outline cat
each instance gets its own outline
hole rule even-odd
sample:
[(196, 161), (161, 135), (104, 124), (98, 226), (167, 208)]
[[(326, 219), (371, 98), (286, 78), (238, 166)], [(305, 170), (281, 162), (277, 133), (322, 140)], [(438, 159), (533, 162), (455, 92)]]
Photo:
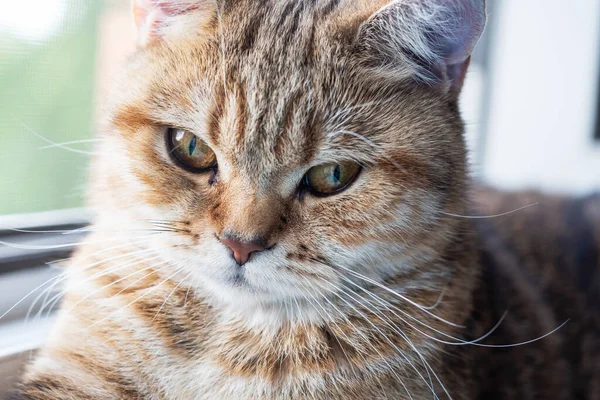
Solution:
[(88, 239), (76, 251), (65, 272), (65, 296), (53, 334), (28, 368), (14, 399), (591, 399), (600, 395), (599, 291), (600, 201), (597, 196), (575, 201), (528, 194), (510, 195), (476, 187), (470, 182), (458, 100), (471, 55), (486, 23), (485, 0), (134, 0), (133, 8), (140, 41), (111, 97), (91, 175), (89, 205), (96, 212)]

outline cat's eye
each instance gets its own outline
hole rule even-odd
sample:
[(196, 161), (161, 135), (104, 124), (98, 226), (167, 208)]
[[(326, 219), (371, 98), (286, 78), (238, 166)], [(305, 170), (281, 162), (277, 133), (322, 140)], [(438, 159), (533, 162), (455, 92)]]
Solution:
[(167, 134), (167, 139), (169, 146), (169, 153), (186, 168), (194, 172), (203, 172), (215, 168), (217, 164), (216, 156), (212, 149), (202, 140), (194, 134), (186, 130), (175, 128), (169, 128)]
[(313, 193), (318, 196), (326, 196), (338, 193), (348, 188), (357, 178), (361, 170), (360, 164), (352, 161), (344, 161), (346, 162), (325, 164), (311, 168), (305, 177), (304, 185)]

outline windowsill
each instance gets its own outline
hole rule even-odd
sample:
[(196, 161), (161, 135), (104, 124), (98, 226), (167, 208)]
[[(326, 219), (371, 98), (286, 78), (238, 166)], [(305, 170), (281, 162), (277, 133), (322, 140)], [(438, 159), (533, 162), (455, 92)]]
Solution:
[[(4, 314), (9, 308), (13, 310), (0, 320), (0, 399), (6, 398), (7, 394), (18, 380), (25, 366), (29, 361), (34, 352), (43, 345), (51, 329), (54, 319), (52, 315), (48, 316), (46, 312), (42, 313), (40, 317), (36, 316), (39, 308), (32, 307), (37, 296), (42, 289), (34, 292), (40, 285), (57, 276), (57, 271), (44, 267), (43, 268), (29, 269), (0, 275), (0, 315)], [(26, 317), (31, 307), (31, 316), (28, 321)], [(44, 298), (40, 298), (38, 303), (43, 303)], [(49, 298), (53, 297), (53, 293), (49, 294)]]
[(0, 326), (0, 361), (0, 398), (5, 398), (7, 394), (11, 391), (22, 373), (25, 366), (31, 359), (35, 351), (43, 345), (48, 335), (54, 321), (54, 317), (43, 317), (30, 322), (16, 321), (6, 324)]
[(3, 360), (36, 350), (44, 344), (54, 321), (54, 316), (47, 317), (47, 316), (33, 319), (27, 322), (21, 321), (16, 321), (0, 326), (0, 336), (2, 340), (0, 343), (0, 371)]

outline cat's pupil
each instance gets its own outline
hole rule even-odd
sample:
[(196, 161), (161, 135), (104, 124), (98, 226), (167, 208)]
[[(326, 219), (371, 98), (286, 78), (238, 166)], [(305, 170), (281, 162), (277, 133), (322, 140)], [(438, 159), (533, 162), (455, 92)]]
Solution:
[(196, 136), (194, 135), (191, 140), (189, 146), (188, 151), (190, 156), (192, 156), (195, 150), (196, 150), (197, 142)]
[(341, 173), (341, 169), (339, 165), (337, 165), (334, 170), (334, 171), (333, 175), (335, 184), (339, 184), (340, 183)]

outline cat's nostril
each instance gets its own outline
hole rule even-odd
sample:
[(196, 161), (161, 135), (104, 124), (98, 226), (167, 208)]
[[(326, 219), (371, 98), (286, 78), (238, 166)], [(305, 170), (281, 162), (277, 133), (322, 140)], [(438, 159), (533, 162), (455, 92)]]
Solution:
[(231, 249), (233, 253), (233, 257), (240, 266), (248, 262), (252, 254), (264, 251), (267, 248), (264, 244), (264, 240), (248, 241), (242, 241), (228, 237), (223, 237), (221, 240), (222, 243)]

